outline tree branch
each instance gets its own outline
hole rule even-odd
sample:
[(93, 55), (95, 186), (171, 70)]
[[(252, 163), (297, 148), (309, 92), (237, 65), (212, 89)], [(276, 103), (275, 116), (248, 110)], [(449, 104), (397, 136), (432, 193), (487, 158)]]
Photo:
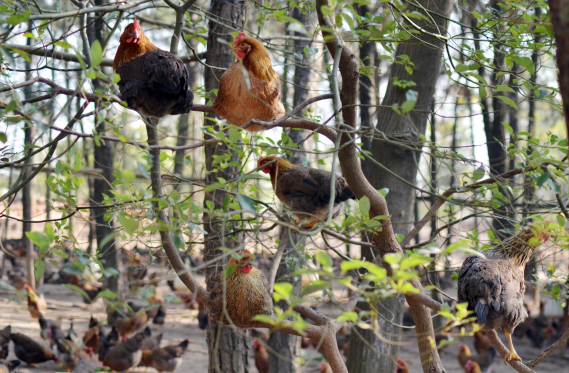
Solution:
[[(496, 330), (485, 331), (485, 332), (492, 344), (500, 354), (503, 358), (509, 352), (508, 348), (502, 343), (497, 334)], [(513, 360), (508, 363), (516, 370), (521, 373), (537, 373), (532, 369), (524, 365), (521, 361)]]
[(565, 346), (567, 341), (569, 340), (569, 327), (564, 333), (560, 339), (545, 350), (533, 360), (526, 365), (531, 369), (535, 368), (539, 364), (546, 358), (558, 349)]

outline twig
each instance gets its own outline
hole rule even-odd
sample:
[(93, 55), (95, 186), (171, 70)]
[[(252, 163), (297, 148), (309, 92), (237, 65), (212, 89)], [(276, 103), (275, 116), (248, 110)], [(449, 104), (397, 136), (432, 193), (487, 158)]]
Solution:
[(568, 219), (569, 219), (569, 212), (567, 209), (567, 208), (561, 198), (560, 194), (558, 193), (556, 193), (556, 198), (560, 207), (561, 211), (562, 211), (564, 216)]
[[(509, 352), (508, 348), (502, 343), (497, 334), (495, 330), (485, 331), (485, 333), (489, 339), (492, 344), (500, 354), (503, 358)], [(521, 373), (536, 373), (534, 370), (525, 365), (521, 362), (517, 360), (511, 360), (509, 363), (515, 370)]]
[(526, 367), (533, 369), (545, 359), (558, 349), (565, 346), (567, 341), (569, 338), (569, 327), (564, 333), (560, 339), (545, 350), (533, 360), (528, 363)]

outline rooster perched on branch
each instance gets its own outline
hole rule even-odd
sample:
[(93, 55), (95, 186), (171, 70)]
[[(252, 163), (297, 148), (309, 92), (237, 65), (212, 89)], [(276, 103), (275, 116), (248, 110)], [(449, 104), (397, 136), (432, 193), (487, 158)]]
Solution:
[(120, 38), (120, 44), (115, 56), (113, 66), (115, 70), (121, 77), (119, 84), (122, 99), (127, 102), (129, 108), (138, 112), (145, 117), (158, 119), (168, 115), (175, 115), (188, 113), (193, 108), (193, 93), (188, 85), (189, 77), (186, 67), (176, 55), (159, 49), (146, 37), (136, 19), (127, 26)]
[[(250, 262), (252, 259), (249, 250), (245, 250), (242, 258), (238, 261), (234, 258), (230, 258), (227, 265), (227, 278), (224, 278), (224, 273), (219, 273), (213, 280), (213, 285), (211, 291), (212, 306), (211, 311), (213, 316), (216, 320), (227, 324), (232, 323), (239, 327), (246, 328), (255, 327), (256, 323), (250, 319), (257, 315), (263, 315), (274, 316), (273, 305), (271, 296), (269, 292), (269, 284), (263, 273), (254, 267)], [(230, 322), (227, 318), (227, 314), (231, 320)], [(227, 312), (223, 312), (225, 307)]]
[[(326, 171), (293, 165), (284, 159), (279, 159), (275, 156), (269, 156), (258, 159), (258, 167), (263, 167), (262, 172), (270, 174), (272, 185), (278, 198), (294, 212), (298, 218), (296, 225), (300, 224), (303, 220), (308, 223), (302, 225), (311, 229), (318, 222), (326, 219), (329, 211), (331, 184), (331, 173)], [(336, 176), (335, 181), (335, 192), (333, 212), (334, 218), (342, 211), (344, 201), (355, 198), (344, 177)]]
[[(278, 74), (274, 71), (270, 57), (266, 49), (259, 41), (240, 33), (236, 38), (233, 44), (233, 50), (238, 59), (220, 78), (218, 93), (213, 108), (216, 114), (226, 119), (227, 123), (242, 126), (253, 119), (265, 121), (272, 121), (284, 115), (285, 111), (281, 100), (281, 84)], [(263, 126), (251, 125), (246, 129), (252, 132), (264, 130)]]
[(474, 311), (478, 322), (484, 331), (501, 328), (507, 338), (510, 352), (504, 356), (504, 362), (521, 359), (513, 347), (512, 334), (515, 328), (527, 318), (528, 314), (523, 304), (523, 300), (525, 291), (524, 272), (525, 267), (535, 251), (541, 244), (547, 241), (550, 235), (542, 225), (535, 224), (530, 227), (525, 228), (520, 233), (505, 240), (495, 247), (484, 252), (484, 256), (472, 255), (465, 260), (460, 271), (458, 282), (458, 302), (467, 302), (469, 310)]

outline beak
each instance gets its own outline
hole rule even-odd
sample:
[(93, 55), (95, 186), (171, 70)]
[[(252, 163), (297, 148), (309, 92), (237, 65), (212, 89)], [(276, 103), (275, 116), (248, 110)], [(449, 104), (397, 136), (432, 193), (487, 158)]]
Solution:
[(236, 51), (236, 47), (233, 47), (228, 51), (232, 53)]

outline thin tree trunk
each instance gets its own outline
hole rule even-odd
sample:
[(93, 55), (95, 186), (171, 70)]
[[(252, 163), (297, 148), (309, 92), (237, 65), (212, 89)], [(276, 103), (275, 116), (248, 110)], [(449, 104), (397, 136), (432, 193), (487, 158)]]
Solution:
[[(269, 353), (269, 373), (296, 373), (299, 368), (297, 357), (300, 351), (300, 337), (276, 331), (272, 333), (268, 341)], [(285, 245), (283, 259), (280, 264), (275, 282), (288, 282), (294, 285), (296, 295), (300, 287), (300, 281), (295, 280), (294, 276), (290, 276), (292, 263), (287, 259), (298, 255), (298, 250), (305, 245), (305, 236), (291, 233), (288, 229), (282, 229), (280, 235), (280, 245)], [(294, 56), (302, 55), (302, 60), (296, 60), (294, 75), (294, 84), (293, 107), (295, 107), (308, 98), (308, 86), (310, 78), (310, 57), (304, 53), (304, 47), (310, 47), (310, 42), (302, 40), (294, 40)], [(298, 146), (298, 151), (294, 151), (290, 159), (291, 163), (297, 165), (306, 165), (306, 153), (302, 152), (305, 148), (303, 141), (309, 131), (290, 129), (289, 136)], [(310, 14), (303, 14), (297, 7), (293, 13), (294, 18), (300, 21), (310, 34), (311, 30)], [(285, 80), (283, 87), (283, 104), (287, 107), (286, 102), (287, 98), (284, 94), (287, 90), (288, 85)], [(275, 304), (283, 309), (288, 309), (286, 301)], [(294, 36), (305, 36), (295, 31)]]
[[(402, 141), (408, 144), (417, 143), (425, 133), (427, 118), (425, 114), (417, 112), (431, 107), (436, 84), (441, 66), (441, 56), (442, 41), (425, 35), (416, 35), (430, 44), (417, 42), (414, 38), (397, 46), (396, 56), (407, 55), (414, 64), (413, 74), (409, 75), (402, 64), (393, 64), (389, 82), (378, 116), (377, 129), (381, 131), (393, 142)], [(392, 214), (391, 219), (395, 233), (407, 235), (413, 227), (413, 200), (417, 191), (403, 183), (379, 166), (372, 163), (368, 177), (371, 184), (377, 189), (387, 187), (389, 191), (386, 200)], [(398, 350), (397, 342), (400, 338), (400, 330), (384, 320), (385, 318), (397, 324), (402, 323), (403, 303), (394, 297), (384, 302), (377, 309), (384, 317), (378, 317), (379, 329), (391, 343), (383, 343), (380, 352), (386, 354), (377, 365), (367, 367), (363, 370), (349, 370), (361, 372), (394, 372), (397, 364), (389, 356), (397, 356)], [(384, 141), (374, 140), (372, 144), (372, 153), (375, 160), (412, 184), (415, 184), (420, 153)], [(400, 115), (390, 107), (396, 103), (400, 105), (405, 102), (407, 91), (393, 85), (393, 77), (414, 81), (418, 86), (411, 88), (418, 93), (415, 108), (419, 111), (412, 111), (405, 115)], [(433, 17), (438, 28), (421, 21), (421, 27), (425, 27), (436, 33), (446, 29), (447, 20), (434, 14), (436, 13), (448, 16), (452, 8), (452, 1), (433, 2), (428, 0), (418, 1), (425, 9), (434, 10)], [(417, 332), (421, 333), (426, 324), (431, 321), (416, 320)], [(419, 342), (425, 349), (428, 335), (423, 335)], [(437, 362), (437, 370), (443, 372), (444, 368)], [(422, 9), (409, 8), (422, 13)], [(434, 356), (438, 356), (435, 351)]]
[[(176, 140), (176, 146), (182, 146), (186, 145), (188, 137), (188, 132), (190, 124), (190, 119), (193, 119), (192, 112), (187, 114), (183, 114), (179, 116), (178, 124), (177, 128), (178, 132)], [(183, 173), (184, 160), (186, 151), (182, 150), (177, 150), (175, 157), (174, 173), (178, 175), (182, 175)], [(195, 85), (196, 71), (195, 72), (196, 66), (187, 63), (186, 67), (188, 71), (189, 75), (188, 84), (191, 88)]]
[[(373, 87), (371, 77), (362, 73), (360, 76), (360, 89), (359, 93), (361, 106), (360, 109), (360, 124), (363, 135), (362, 136), (362, 148), (366, 151), (371, 151), (372, 137), (373, 137), (372, 108), (366, 105), (372, 105), (372, 97)], [(369, 67), (375, 65), (375, 53), (374, 52), (376, 48), (375, 42), (366, 41), (362, 43), (360, 50), (360, 58), (364, 66)], [(365, 176), (369, 174), (370, 161), (366, 158), (362, 160), (362, 170)], [(370, 11), (370, 7), (367, 5), (363, 5), (358, 8), (360, 16), (364, 16)]]
[[(94, 205), (101, 206), (106, 195), (111, 196), (111, 184), (114, 179), (113, 173), (114, 147), (112, 142), (101, 142), (99, 147), (95, 143), (94, 152), (94, 167), (102, 169), (102, 178), (95, 178), (93, 181), (93, 193), (92, 200)], [(114, 238), (108, 238), (114, 234), (114, 227), (112, 221), (105, 221), (105, 215), (108, 209), (103, 207), (93, 209), (96, 223), (95, 232), (97, 243), (97, 247), (106, 268), (115, 268), (120, 274), (120, 250), (118, 249)], [(98, 39), (102, 46), (104, 42), (103, 33), (104, 23), (102, 17), (95, 20), (94, 27), (89, 39), (90, 45)], [(104, 277), (103, 286), (114, 292), (118, 292), (119, 286), (120, 276)], [(106, 132), (106, 124), (104, 120), (96, 126), (97, 133), (101, 134)], [(95, 6), (101, 6), (105, 4), (107, 0), (95, 0)], [(97, 79), (92, 82), (96, 88), (101, 84)]]
[(567, 9), (569, 9), (569, 0), (550, 0), (548, 1), (550, 8), (550, 16), (556, 42), (556, 56), (558, 71), (559, 69), (558, 77), (560, 92), (562, 99), (567, 133), (569, 133), (569, 25), (567, 22)]
[[(32, 224), (29, 222), (32, 217), (32, 181), (23, 187), (22, 192), (23, 226), (22, 238), (24, 247), (26, 248), (26, 252), (27, 258), (26, 263), (28, 284), (35, 290), (34, 261), (34, 243), (26, 236), (26, 232), (30, 232), (32, 229)], [(24, 142), (26, 147), (32, 146), (34, 128), (27, 123), (24, 132), (25, 137)], [(32, 96), (32, 90), (30, 85), (24, 88), (25, 99), (30, 99)], [(28, 72), (26, 75), (26, 79), (31, 79), (31, 62), (26, 61), (25, 68)], [(23, 169), (24, 179), (28, 178), (32, 171), (32, 166), (28, 166)], [(32, 40), (28, 37), (27, 41), (27, 45), (31, 45)], [(28, 28), (32, 29), (32, 23), (28, 21)]]
[[(249, 360), (251, 352), (250, 344), (242, 330), (236, 330), (215, 321), (210, 317), (207, 332), (207, 339), (209, 359), (208, 372), (213, 373), (246, 373), (250, 372)], [(225, 43), (221, 43), (218, 39), (231, 40), (230, 29), (212, 21), (209, 25), (209, 33), (207, 45), (206, 58), (209, 65), (228, 68), (232, 63), (233, 55), (229, 51), (229, 46)], [(218, 237), (217, 240), (207, 241), (204, 246), (204, 258), (206, 262), (221, 254), (220, 247), (235, 248), (238, 244), (238, 237), (224, 235), (222, 218), (212, 217), (205, 211), (204, 216), (204, 228), (208, 233), (208, 238)], [(233, 28), (240, 28), (243, 22), (244, 10), (242, 3), (236, 0), (213, 0), (210, 9), (210, 13), (230, 23)], [(236, 176), (238, 171), (236, 167), (230, 166), (216, 173), (212, 172), (218, 165), (213, 164), (213, 156), (225, 154), (230, 150), (224, 145), (214, 143), (205, 145), (206, 168), (207, 172), (206, 179), (207, 183), (217, 182), (218, 176), (229, 180)], [(206, 68), (204, 77), (206, 92), (218, 88), (218, 82), (223, 71)], [(226, 198), (231, 197), (219, 189), (205, 194), (204, 206), (209, 201), (213, 203), (216, 209), (221, 208)], [(225, 263), (218, 261), (206, 268), (206, 282), (208, 290), (211, 289), (211, 281), (218, 272), (225, 270)], [(232, 155), (230, 160), (239, 162), (236, 155)], [(206, 125), (212, 125), (206, 116)], [(204, 135), (206, 140), (212, 137)]]

